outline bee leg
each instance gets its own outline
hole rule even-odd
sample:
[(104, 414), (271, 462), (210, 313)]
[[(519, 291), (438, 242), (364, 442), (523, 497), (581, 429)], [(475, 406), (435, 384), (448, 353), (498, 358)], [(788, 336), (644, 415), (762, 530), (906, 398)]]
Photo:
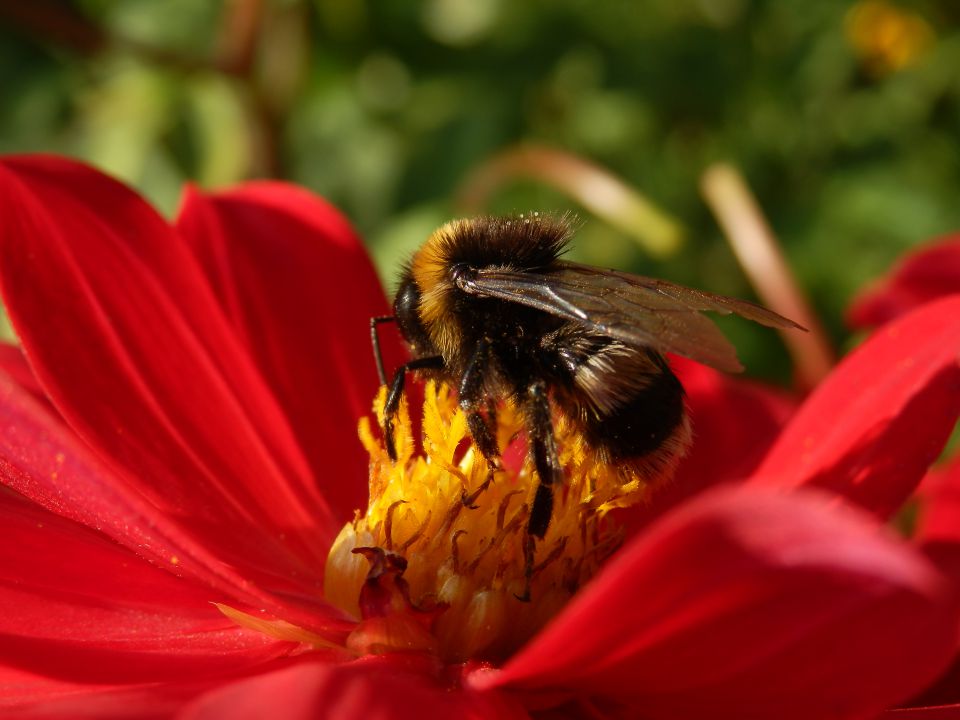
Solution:
[(542, 382), (536, 382), (528, 387), (526, 408), (528, 416), (528, 428), (535, 467), (539, 481), (532, 506), (527, 528), (529, 534), (541, 539), (545, 536), (552, 515), (553, 505), (553, 484), (562, 482), (562, 472), (552, 424), (550, 408), (546, 385)]
[(370, 327), (371, 341), (379, 380), (381, 385), (386, 385), (386, 378), (377, 329), (381, 323), (390, 322), (396, 322), (395, 316), (376, 316), (371, 318), (370, 323)]
[(553, 429), (549, 400), (545, 383), (536, 381), (528, 387), (526, 400), (527, 424), (534, 464), (539, 480), (527, 525), (527, 536), (524, 543), (525, 581), (524, 594), (515, 596), (521, 601), (529, 602), (534, 568), (536, 538), (541, 540), (545, 537), (552, 515), (554, 500), (553, 486), (562, 483), (562, 470)]
[(519, 601), (527, 603), (531, 601), (531, 589), (534, 565), (535, 549), (535, 539), (533, 535), (528, 532), (524, 539), (523, 549), (525, 565), (525, 575), (524, 592), (520, 595), (514, 594), (514, 597)]
[(383, 429), (386, 448), (391, 461), (396, 462), (397, 456), (394, 438), (394, 421), (404, 389), (406, 372), (423, 369), (443, 369), (443, 360), (441, 356), (429, 356), (410, 361), (399, 367), (395, 372), (390, 384), (383, 411)]
[(489, 361), (490, 344), (488, 339), (483, 339), (475, 346), (471, 359), (461, 379), (459, 390), (459, 403), (466, 416), (468, 427), (476, 447), (488, 462), (488, 474), (486, 479), (471, 495), (463, 494), (462, 501), (465, 506), (472, 508), (475, 500), (491, 483), (496, 472), (502, 469), (499, 450), (496, 441), (495, 434), (479, 409), (489, 400), (484, 394), (483, 369)]
[[(493, 480), (496, 471), (503, 468), (499, 456), (488, 458), (488, 473), (484, 482), (470, 495), (463, 494), (461, 499), (464, 506), (470, 509), (476, 509), (475, 501), (489, 486)], [(484, 424), (491, 437), (493, 446), (499, 451), (496, 444), (497, 424), (497, 416), (496, 401), (490, 397), (486, 397), (486, 420)], [(474, 424), (483, 422), (483, 417), (476, 413), (479, 419), (473, 419)], [(468, 414), (468, 425), (473, 433), (473, 425), (469, 425), (472, 416)]]
[(491, 430), (492, 434), (496, 437), (498, 426), (497, 403), (495, 399), (491, 397), (486, 397), (486, 405), (487, 423)]

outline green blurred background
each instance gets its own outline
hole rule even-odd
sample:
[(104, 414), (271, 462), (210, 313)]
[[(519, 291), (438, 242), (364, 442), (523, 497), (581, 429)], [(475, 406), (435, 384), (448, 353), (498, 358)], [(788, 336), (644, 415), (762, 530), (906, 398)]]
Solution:
[[(384, 277), (437, 225), (467, 211), (577, 210), (583, 222), (575, 248), (577, 259), (667, 278), (748, 299), (753, 293), (700, 192), (701, 175), (714, 161), (730, 162), (742, 171), (837, 347), (849, 343), (841, 315), (852, 294), (908, 247), (960, 227), (960, 4), (953, 0), (907, 2), (820, 0), (425, 0), (75, 0), (0, 0), (0, 152), (52, 151), (83, 158), (134, 185), (167, 214), (175, 212), (181, 187), (188, 179), (214, 188), (252, 177), (282, 177), (309, 186), (341, 207), (365, 236)], [(562, 151), (603, 168), (676, 222), (684, 243), (659, 257), (646, 243), (672, 228), (643, 213), (625, 222), (586, 208), (551, 180), (551, 162), (530, 178), (529, 156), (511, 153), (520, 144)], [(786, 379), (790, 364), (774, 333), (735, 322), (724, 324), (752, 373)], [(512, 156), (508, 171), (490, 161)]]

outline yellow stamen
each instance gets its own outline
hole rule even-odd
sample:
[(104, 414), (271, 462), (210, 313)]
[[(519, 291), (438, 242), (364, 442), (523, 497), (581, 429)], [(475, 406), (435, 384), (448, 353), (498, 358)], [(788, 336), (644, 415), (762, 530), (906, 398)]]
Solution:
[[(366, 512), (345, 525), (330, 551), (325, 576), (326, 599), (358, 618), (363, 618), (361, 592), (369, 581), (371, 547), (405, 559), (403, 587), (411, 613), (430, 615), (422, 621), (436, 639), (436, 652), (448, 662), (480, 657), (495, 660), (506, 656), (539, 630), (595, 572), (622, 540), (622, 529), (607, 515), (611, 510), (643, 500), (648, 488), (638, 479), (626, 481), (616, 468), (602, 463), (583, 442), (576, 429), (559, 417), (554, 422), (566, 484), (556, 488), (553, 514), (545, 538), (534, 543), (532, 563), (524, 553), (532, 541), (525, 528), (537, 482), (528, 459), (518, 471), (503, 469), (490, 480), (489, 465), (470, 443), (466, 420), (449, 388), (431, 383), (427, 385), (423, 419), (423, 455), (416, 454), (407, 407), (403, 402), (396, 420), (397, 463), (391, 462), (381, 441), (374, 436), (368, 417), (360, 421), (359, 435), (370, 456), (370, 501)], [(497, 410), (498, 444), (509, 459), (511, 443), (522, 442), (523, 420), (508, 402)], [(382, 390), (374, 405), (381, 421), (385, 395)], [(367, 646), (377, 647), (379, 642), (366, 639)], [(410, 626), (410, 612), (402, 623)], [(529, 602), (520, 600), (529, 590)], [(368, 625), (379, 633), (377, 622)]]

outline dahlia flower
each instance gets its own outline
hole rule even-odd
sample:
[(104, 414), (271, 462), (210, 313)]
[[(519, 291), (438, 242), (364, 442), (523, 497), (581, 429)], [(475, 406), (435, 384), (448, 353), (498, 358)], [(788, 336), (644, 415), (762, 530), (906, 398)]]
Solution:
[[(22, 347), (0, 351), (0, 515), (0, 707), (12, 717), (520, 718), (867, 718), (909, 699), (941, 674), (955, 655), (959, 585), (929, 555), (890, 533), (884, 522), (907, 498), (944, 445), (960, 410), (960, 297), (941, 298), (882, 327), (798, 407), (760, 388), (681, 362), (696, 438), (677, 496), (610, 486), (577, 459), (577, 437), (558, 431), (569, 460), (568, 514), (556, 516), (554, 544), (540, 553), (529, 603), (518, 599), (507, 578), (523, 528), (511, 527), (531, 482), (521, 459), (468, 507), (460, 498), (480, 476), (455, 403), (444, 388), (426, 388), (421, 432), (403, 419), (401, 463), (387, 462), (370, 411), (377, 378), (368, 344), (368, 318), (386, 312), (385, 298), (365, 252), (347, 222), (321, 199), (282, 183), (255, 183), (211, 195), (190, 188), (174, 223), (165, 221), (130, 189), (79, 163), (53, 157), (13, 157), (0, 162), (0, 290)], [(401, 362), (402, 348), (394, 341), (387, 363)], [(639, 514), (619, 510), (639, 498), (645, 505)]]

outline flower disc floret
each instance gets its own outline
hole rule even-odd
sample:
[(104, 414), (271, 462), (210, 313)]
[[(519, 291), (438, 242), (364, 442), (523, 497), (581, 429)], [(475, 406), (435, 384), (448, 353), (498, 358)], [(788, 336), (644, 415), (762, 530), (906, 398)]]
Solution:
[[(401, 405), (397, 426), (398, 462), (391, 462), (381, 440), (373, 434), (369, 417), (361, 420), (359, 434), (370, 455), (369, 507), (344, 526), (330, 552), (325, 578), (326, 597), (359, 619), (378, 614), (365, 606), (361, 591), (372, 568), (367, 547), (404, 558), (410, 611), (430, 614), (429, 626), (443, 658), (452, 661), (480, 657), (495, 659), (506, 657), (535, 633), (569, 600), (623, 541), (623, 533), (608, 511), (640, 501), (647, 490), (639, 480), (625, 483), (615, 469), (600, 462), (568, 422), (555, 418), (557, 439), (567, 484), (558, 489), (551, 523), (544, 539), (535, 541), (527, 532), (527, 519), (538, 479), (528, 459), (513, 466), (508, 458), (526, 455), (522, 418), (512, 404), (504, 401), (496, 410), (498, 444), (507, 459), (504, 469), (494, 474), (470, 440), (465, 416), (447, 385), (429, 383), (423, 408), (423, 453), (417, 452), (407, 405)], [(385, 394), (382, 390), (375, 403), (375, 412), (381, 419)]]

